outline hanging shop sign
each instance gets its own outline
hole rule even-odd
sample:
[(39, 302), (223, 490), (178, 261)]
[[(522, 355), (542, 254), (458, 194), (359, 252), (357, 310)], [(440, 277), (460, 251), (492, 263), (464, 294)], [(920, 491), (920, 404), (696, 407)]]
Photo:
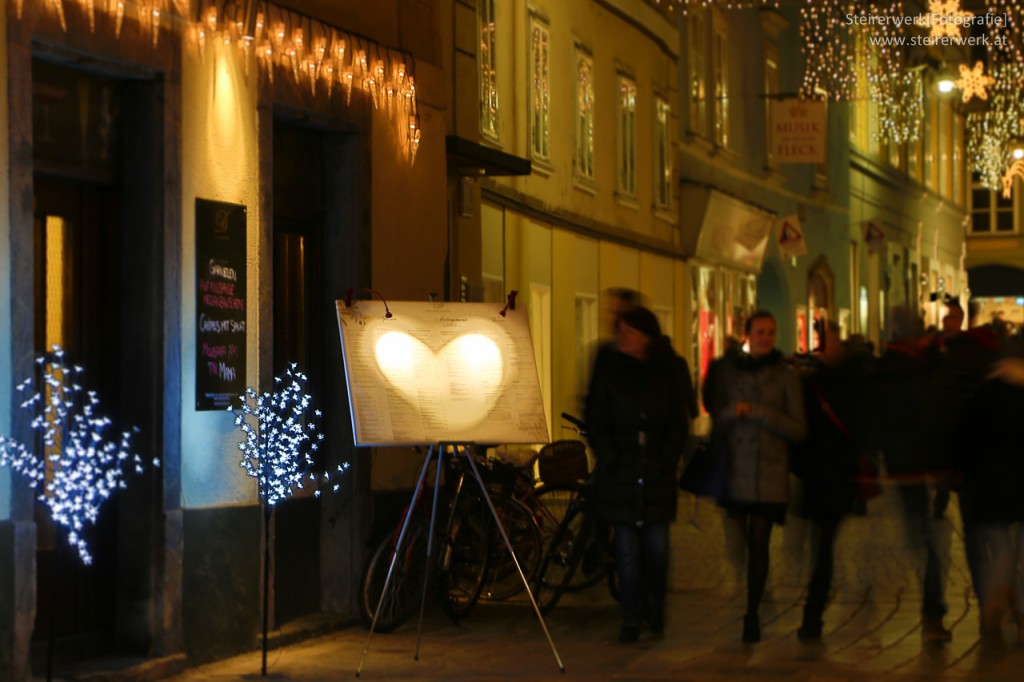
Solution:
[(696, 254), (699, 260), (725, 265), (747, 272), (755, 273), (760, 271), (765, 252), (770, 239), (774, 221), (771, 215), (751, 205), (715, 191), (708, 193), (706, 207), (697, 243)]
[(777, 242), (781, 255), (785, 258), (793, 258), (808, 253), (804, 233), (796, 214), (780, 219), (776, 225)]
[(246, 206), (196, 199), (196, 341), (195, 396), (196, 410), (222, 410), (233, 404), (245, 390), (247, 325), (246, 316)]
[(772, 101), (770, 109), (770, 147), (774, 161), (779, 164), (813, 164), (824, 163), (826, 158), (826, 105), (824, 101), (805, 100), (791, 98)]
[(863, 232), (863, 239), (869, 251), (873, 253), (881, 249), (885, 242), (885, 234), (884, 230), (879, 223), (871, 221), (864, 223)]

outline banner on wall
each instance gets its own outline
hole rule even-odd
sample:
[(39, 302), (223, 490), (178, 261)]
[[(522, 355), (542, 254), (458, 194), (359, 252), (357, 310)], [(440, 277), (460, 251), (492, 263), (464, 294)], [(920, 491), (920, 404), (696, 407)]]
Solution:
[(804, 100), (796, 98), (772, 100), (770, 108), (770, 147), (774, 161), (779, 164), (815, 164), (824, 163), (826, 159), (826, 105), (825, 101)]
[(781, 254), (784, 258), (794, 258), (808, 253), (803, 231), (798, 218), (795, 214), (778, 220), (776, 224), (777, 243)]

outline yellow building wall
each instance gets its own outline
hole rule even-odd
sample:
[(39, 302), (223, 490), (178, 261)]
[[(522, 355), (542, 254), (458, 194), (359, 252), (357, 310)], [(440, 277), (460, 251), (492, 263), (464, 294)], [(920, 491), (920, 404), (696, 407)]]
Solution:
[(187, 508), (255, 503), (257, 492), (255, 481), (238, 465), (237, 446), (239, 435), (232, 416), (226, 412), (196, 412), (194, 403), (196, 336), (195, 291), (195, 200), (199, 198), (245, 205), (247, 209), (247, 386), (258, 385), (259, 305), (260, 258), (257, 252), (259, 216), (258, 177), (259, 168), (256, 106), (257, 70), (251, 65), (247, 70), (235, 47), (212, 40), (202, 57), (197, 49), (183, 49), (181, 94), (182, 232), (182, 304), (181, 327), (182, 349), (181, 444), (182, 506)]
[[(549, 65), (550, 81), (550, 169), (537, 166), (530, 176), (500, 177), (496, 182), (548, 204), (638, 234), (674, 242), (677, 234), (674, 206), (667, 214), (654, 212), (654, 126), (656, 93), (673, 107), (669, 128), (671, 149), (677, 145), (677, 107), (676, 68), (673, 52), (665, 53), (645, 32), (592, 0), (517, 0), (496, 3), (499, 116), (499, 148), (522, 158), (530, 158), (527, 119), (529, 112), (529, 16), (532, 9), (548, 20), (550, 31)], [(595, 86), (595, 188), (581, 189), (575, 184), (573, 171), (576, 83), (575, 46), (577, 41), (591, 51), (594, 62)], [(616, 162), (615, 129), (619, 71), (634, 76), (637, 88), (636, 129), (636, 196), (623, 201), (615, 197)], [(618, 5), (665, 41), (676, 52), (679, 39), (671, 23), (661, 18), (639, 0), (615, 0)]]

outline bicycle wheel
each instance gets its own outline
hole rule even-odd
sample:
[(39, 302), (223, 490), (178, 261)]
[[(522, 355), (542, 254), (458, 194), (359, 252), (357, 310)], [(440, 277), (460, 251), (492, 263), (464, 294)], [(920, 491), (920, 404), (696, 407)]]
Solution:
[[(589, 532), (580, 531), (580, 545), (581, 559), (578, 567), (565, 587), (566, 592), (577, 592), (593, 586), (602, 581), (608, 574), (609, 569), (614, 569), (614, 556), (608, 539), (610, 531), (608, 524), (602, 520), (590, 517), (584, 512), (585, 522), (589, 528)], [(613, 583), (609, 582), (609, 588), (613, 590), (614, 595)]]
[[(544, 547), (541, 532), (530, 509), (516, 499), (508, 498), (494, 501), (499, 520), (506, 533), (527, 582), (532, 579), (539, 567)], [(488, 520), (490, 553), (482, 597), (489, 600), (500, 600), (512, 597), (525, 589), (525, 585), (498, 529), (488, 511)]]
[[(488, 532), (478, 513), (460, 513), (453, 518), (449, 537), (442, 544), (441, 549), (437, 589), (445, 613), (456, 622), (465, 618), (476, 604), (480, 597), (488, 564)], [(466, 510), (461, 503), (460, 510)]]
[(400, 526), (383, 538), (373, 550), (363, 570), (359, 603), (361, 619), (366, 629), (370, 628), (379, 603), (381, 607), (375, 628), (377, 632), (390, 632), (404, 623), (410, 616), (421, 598), (426, 569), (427, 523), (421, 518), (415, 515), (410, 521), (403, 548), (395, 561), (388, 592), (383, 602), (380, 602), (381, 593), (395, 552)]
[(577, 499), (581, 488), (580, 484), (562, 484), (560, 485), (542, 485), (534, 489), (524, 497), (519, 499), (530, 509), (541, 532), (542, 539), (545, 547), (549, 545), (552, 537), (562, 521), (565, 517), (570, 505)]
[(586, 521), (580, 505), (574, 503), (555, 532), (542, 560), (536, 578), (533, 582), (533, 594), (542, 613), (547, 613), (555, 606), (570, 584), (583, 558), (583, 549), (588, 543), (592, 525)]

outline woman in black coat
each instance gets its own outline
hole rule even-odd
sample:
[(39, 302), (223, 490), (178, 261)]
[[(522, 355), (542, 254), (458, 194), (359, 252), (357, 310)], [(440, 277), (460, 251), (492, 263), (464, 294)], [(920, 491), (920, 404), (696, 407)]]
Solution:
[(684, 387), (679, 384), (678, 359), (664, 347), (658, 320), (648, 309), (639, 307), (622, 314), (617, 322), (614, 349), (595, 369), (587, 396), (586, 417), (588, 436), (596, 461), (594, 477), (595, 491), (604, 519), (614, 527), (616, 559), (623, 619), (619, 640), (625, 643), (636, 641), (645, 622), (656, 635), (663, 630), (668, 560), (668, 523), (675, 519), (677, 500), (675, 474), (688, 430)]

